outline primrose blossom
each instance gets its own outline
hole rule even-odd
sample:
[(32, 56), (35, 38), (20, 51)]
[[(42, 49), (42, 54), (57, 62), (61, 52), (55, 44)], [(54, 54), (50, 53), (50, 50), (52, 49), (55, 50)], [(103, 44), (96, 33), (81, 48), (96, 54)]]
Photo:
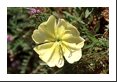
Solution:
[(79, 32), (76, 27), (71, 24), (63, 19), (59, 19), (57, 23), (57, 21), (55, 17), (56, 16), (51, 15), (46, 22), (41, 23), (38, 27), (38, 29), (34, 30), (32, 36), (32, 38), (37, 45), (37, 46), (34, 47), (34, 51), (38, 54), (39, 54), (40, 59), (44, 61), (49, 67), (53, 67), (56, 66), (60, 68), (63, 66), (64, 66), (64, 59), (68, 60), (66, 61), (72, 64), (73, 63), (77, 61), (79, 61), (82, 56), (82, 52), (81, 48), (84, 46), (84, 42), (85, 40), (81, 37)]

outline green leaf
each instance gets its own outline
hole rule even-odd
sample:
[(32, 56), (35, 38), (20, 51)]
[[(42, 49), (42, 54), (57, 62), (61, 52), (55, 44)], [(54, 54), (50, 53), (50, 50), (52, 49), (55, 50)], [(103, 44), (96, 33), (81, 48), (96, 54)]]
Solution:
[(98, 21), (95, 27), (95, 32), (98, 32), (100, 27), (100, 22)]
[(93, 9), (90, 11), (87, 9), (86, 8), (85, 14), (85, 18), (86, 18), (92, 13)]

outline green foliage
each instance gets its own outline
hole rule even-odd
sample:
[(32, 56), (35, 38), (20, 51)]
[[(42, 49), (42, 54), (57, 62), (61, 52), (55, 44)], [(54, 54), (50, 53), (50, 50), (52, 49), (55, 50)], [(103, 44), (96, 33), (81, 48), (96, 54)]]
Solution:
[[(40, 12), (31, 14), (29, 12), (30, 10), (26, 8), (18, 8), (8, 7), (7, 10), (7, 35), (12, 35), (13, 39), (12, 41), (8, 41), (7, 46), (7, 68), (7, 73), (16, 73), (31, 74), (29, 73), (36, 74), (53, 74), (51, 73), (58, 74), (92, 74), (90, 73), (94, 74), (101, 73), (105, 74), (109, 73), (109, 55), (108, 57), (109, 39), (108, 34), (109, 30), (108, 25), (109, 27), (109, 22), (104, 19), (105, 18), (104, 15), (102, 15), (103, 10), (108, 8), (88, 7), (64, 8), (38, 8), (35, 9), (40, 9)], [(75, 26), (77, 27), (81, 34), (80, 34), (85, 40), (85, 44), (82, 50), (83, 51), (83, 55), (80, 61), (77, 62), (73, 64), (68, 64), (66, 61), (64, 66), (60, 69), (56, 67), (52, 68), (49, 67), (43, 62), (39, 59), (38, 54), (36, 54), (33, 50), (34, 44), (35, 44), (32, 40), (31, 36), (34, 29), (39, 27), (38, 26), (38, 25), (43, 22), (46, 21), (51, 14), (53, 14), (58, 18), (64, 18)]]

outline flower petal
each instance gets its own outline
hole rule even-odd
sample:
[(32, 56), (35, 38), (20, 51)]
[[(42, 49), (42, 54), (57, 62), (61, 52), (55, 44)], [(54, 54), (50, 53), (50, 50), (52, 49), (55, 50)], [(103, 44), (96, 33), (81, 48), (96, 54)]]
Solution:
[(68, 49), (67, 47), (63, 46), (63, 50), (65, 59), (70, 63), (72, 64), (73, 63), (77, 61), (79, 61), (80, 57), (81, 59), (82, 53), (81, 49), (78, 50), (73, 52)]
[(34, 30), (33, 35), (32, 33), (32, 38), (35, 42), (36, 43), (38, 44), (52, 41), (55, 41), (54, 37), (55, 38), (54, 26), (55, 28), (56, 24), (56, 20), (54, 16), (50, 16), (47, 22), (44, 22), (40, 24), (37, 30)]
[(45, 62), (49, 61), (49, 59), (50, 59), (52, 54), (54, 50), (55, 45), (54, 44), (53, 42), (49, 42), (51, 43), (47, 43), (39, 45), (35, 47), (34, 48), (35, 52), (40, 55), (38, 56)]
[(61, 54), (60, 56), (60, 50), (59, 52), (60, 49), (58, 43), (54, 42), (56, 43), (50, 42), (52, 43), (48, 43), (40, 45), (34, 48), (35, 52), (37, 52), (38, 53), (40, 58), (45, 62), (49, 65), (48, 66), (52, 67), (56, 66), (60, 68), (61, 67), (64, 65), (64, 60), (62, 56)]
[(41, 30), (34, 30), (32, 35), (32, 39), (33, 39), (35, 43), (39, 44), (47, 42), (54, 41), (54, 39), (48, 34)]
[(55, 16), (51, 15), (48, 19), (47, 22), (45, 22), (41, 23), (39, 27), (38, 26), (39, 31), (41, 29), (42, 30), (53, 37), (54, 37), (55, 33), (56, 21), (56, 20)]
[(77, 37), (77, 36), (81, 35), (80, 34), (76, 27), (71, 24), (63, 19), (60, 19), (58, 22), (57, 26), (60, 27), (60, 26), (64, 26), (65, 27), (66, 33), (71, 34), (72, 34)]
[(47, 64), (51, 67), (56, 66), (60, 68), (64, 65), (63, 53), (62, 55), (60, 47), (61, 46), (57, 45), (52, 55), (53, 55), (50, 61), (47, 62)]
[(59, 37), (60, 38), (64, 35), (65, 31), (65, 27), (63, 26), (59, 26), (61, 27), (56, 27), (55, 30), (55, 34), (57, 38)]
[(69, 35), (65, 35), (62, 42), (64, 46), (65, 46), (71, 49), (76, 50), (82, 48), (84, 46), (84, 42), (85, 40), (81, 37), (73, 37), (72, 35), (68, 34)]

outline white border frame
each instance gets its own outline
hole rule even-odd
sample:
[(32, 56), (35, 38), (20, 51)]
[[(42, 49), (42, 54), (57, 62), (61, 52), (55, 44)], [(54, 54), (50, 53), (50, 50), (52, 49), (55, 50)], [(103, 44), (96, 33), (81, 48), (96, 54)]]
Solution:
[[(0, 11), (1, 9), (0, 18), (0, 25), (1, 27), (0, 34), (1, 32), (0, 37), (1, 38), (0, 41), (1, 45), (0, 46), (0, 80), (3, 81), (116, 81), (116, 0), (20, 0), (1, 0), (0, 3)], [(7, 60), (6, 62), (7, 54), (7, 39), (6, 41), (7, 35), (7, 7), (109, 7), (109, 74), (7, 74)]]

